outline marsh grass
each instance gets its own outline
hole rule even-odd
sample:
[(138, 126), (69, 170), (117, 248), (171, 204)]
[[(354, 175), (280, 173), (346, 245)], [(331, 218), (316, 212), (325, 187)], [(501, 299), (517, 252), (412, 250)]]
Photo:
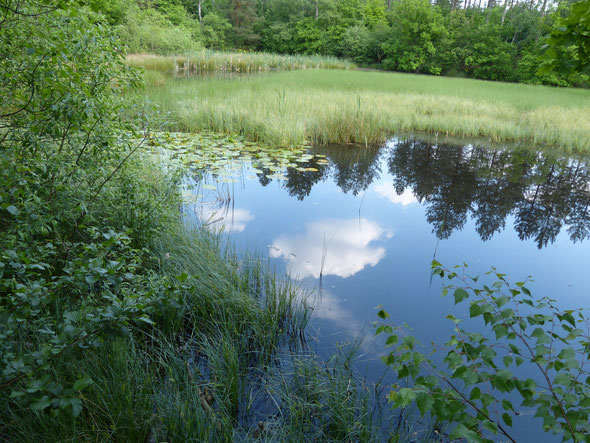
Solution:
[(148, 71), (156, 71), (166, 75), (187, 76), (230, 73), (249, 74), (267, 71), (279, 71), (309, 69), (352, 69), (356, 66), (351, 62), (333, 57), (323, 56), (287, 55), (251, 52), (224, 52), (208, 50), (204, 50), (185, 55), (171, 56), (160, 56), (149, 54), (132, 54), (127, 57), (127, 61), (131, 66), (144, 68)]
[(464, 79), (377, 72), (316, 70), (287, 72), (232, 78), (159, 78), (159, 85), (148, 84), (145, 95), (173, 115), (172, 129), (192, 132), (208, 130), (241, 134), (251, 140), (286, 147), (308, 142), (324, 144), (338, 143), (379, 144), (394, 133), (418, 131), (445, 136), (484, 138), (494, 142), (515, 142), (538, 146), (553, 146), (565, 151), (586, 153), (590, 150), (590, 90), (565, 89)]

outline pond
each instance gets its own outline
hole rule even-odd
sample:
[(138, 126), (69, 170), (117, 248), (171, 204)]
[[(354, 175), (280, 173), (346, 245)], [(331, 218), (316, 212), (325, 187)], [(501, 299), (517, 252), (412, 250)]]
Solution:
[[(467, 262), (471, 276), (483, 274), (493, 266), (516, 282), (532, 275), (533, 281), (528, 286), (535, 297), (551, 296), (562, 309), (590, 308), (587, 277), (590, 230), (590, 163), (583, 159), (567, 158), (523, 148), (492, 149), (476, 144), (463, 145), (409, 137), (393, 139), (381, 147), (335, 146), (319, 147), (280, 174), (250, 155), (220, 181), (217, 174), (206, 175), (202, 186), (192, 192), (201, 194), (197, 203), (187, 204), (185, 211), (213, 229), (223, 229), (238, 250), (262, 250), (280, 274), (286, 273), (303, 287), (314, 291), (312, 320), (307, 331), (317, 352), (328, 357), (338, 344), (361, 341), (356, 366), (368, 380), (379, 380), (385, 369), (379, 357), (385, 354), (384, 342), (374, 335), (375, 307), (382, 304), (396, 324), (407, 323), (421, 343), (444, 342), (454, 327), (444, 316), (451, 313), (467, 319), (467, 313), (455, 308), (452, 297), (441, 297), (442, 280), (432, 277), (430, 265), (433, 258), (449, 267)], [(525, 441), (534, 437), (534, 431), (526, 423), (534, 419), (526, 412), (514, 423), (515, 435)], [(537, 434), (547, 442), (548, 434)]]

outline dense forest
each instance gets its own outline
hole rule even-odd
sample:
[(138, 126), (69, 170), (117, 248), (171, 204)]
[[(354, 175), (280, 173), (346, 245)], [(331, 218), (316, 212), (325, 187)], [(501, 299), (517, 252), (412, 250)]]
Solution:
[[(560, 27), (560, 19), (569, 16), (573, 0), (433, 0), (306, 0), (86, 0), (94, 9), (103, 13), (109, 25), (116, 27), (132, 52), (175, 54), (206, 48), (221, 50), (235, 49), (290, 54), (318, 54), (349, 58), (361, 66), (406, 72), (467, 77), (490, 80), (566, 86), (587, 86), (588, 75), (578, 71), (563, 73), (550, 70), (541, 74), (546, 37)], [(576, 59), (578, 55), (563, 48), (562, 58)]]

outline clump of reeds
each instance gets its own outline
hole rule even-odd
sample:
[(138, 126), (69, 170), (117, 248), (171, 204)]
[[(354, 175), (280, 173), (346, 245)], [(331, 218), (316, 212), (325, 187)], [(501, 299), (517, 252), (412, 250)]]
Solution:
[(186, 55), (172, 56), (159, 56), (148, 54), (132, 54), (127, 57), (128, 62), (131, 66), (140, 67), (150, 71), (158, 71), (170, 75), (183, 76), (230, 73), (249, 74), (268, 71), (279, 71), (309, 69), (352, 69), (356, 66), (351, 62), (333, 57), (323, 56), (288, 55), (252, 52), (224, 52), (208, 50), (204, 50)]

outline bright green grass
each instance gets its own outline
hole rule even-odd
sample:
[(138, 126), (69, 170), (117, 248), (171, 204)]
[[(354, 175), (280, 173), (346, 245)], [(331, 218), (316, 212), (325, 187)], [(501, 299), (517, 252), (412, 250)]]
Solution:
[(167, 78), (149, 84), (145, 94), (165, 111), (172, 112), (173, 129), (188, 131), (210, 130), (239, 133), (252, 140), (283, 146), (292, 146), (310, 141), (316, 143), (379, 143), (396, 132), (421, 131), (453, 136), (484, 137), (496, 142), (515, 141), (535, 145), (548, 145), (568, 151), (585, 152), (590, 151), (590, 90), (560, 89), (547, 87), (395, 73), (333, 70), (287, 72), (228, 78), (211, 78), (195, 77), (179, 79)]

